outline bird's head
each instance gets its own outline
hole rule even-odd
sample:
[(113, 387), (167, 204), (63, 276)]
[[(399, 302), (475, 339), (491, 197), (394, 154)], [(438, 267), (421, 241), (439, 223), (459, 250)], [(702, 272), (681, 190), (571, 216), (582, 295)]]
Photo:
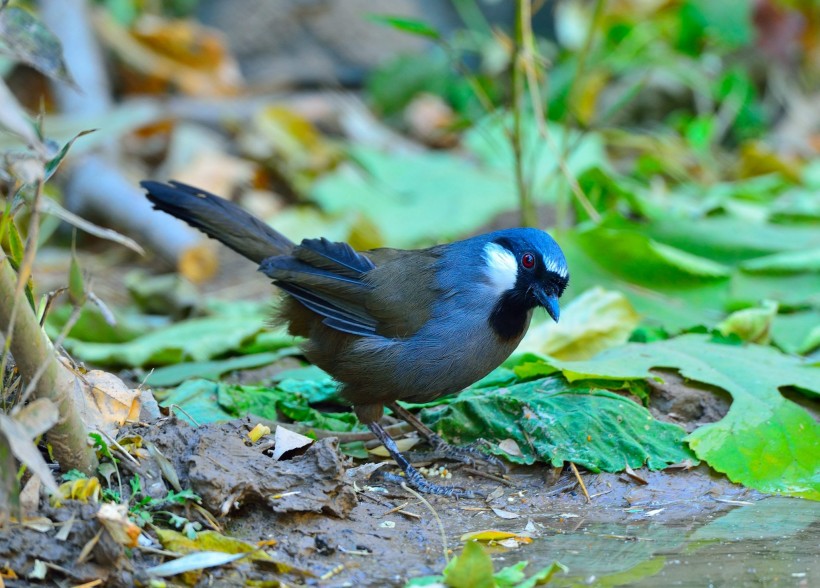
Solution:
[(530, 310), (538, 306), (543, 306), (554, 321), (559, 321), (559, 299), (568, 284), (569, 276), (566, 260), (558, 244), (546, 233), (539, 229), (507, 229), (490, 235), (483, 247), (486, 277), (498, 297), (491, 320), (496, 331), (503, 335), (505, 325), (513, 315)]

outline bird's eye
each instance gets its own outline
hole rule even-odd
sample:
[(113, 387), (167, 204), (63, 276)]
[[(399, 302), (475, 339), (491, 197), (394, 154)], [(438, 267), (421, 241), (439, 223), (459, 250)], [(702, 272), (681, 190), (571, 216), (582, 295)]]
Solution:
[(526, 269), (530, 269), (534, 268), (536, 262), (533, 254), (528, 252), (522, 255), (521, 260), (521, 265)]

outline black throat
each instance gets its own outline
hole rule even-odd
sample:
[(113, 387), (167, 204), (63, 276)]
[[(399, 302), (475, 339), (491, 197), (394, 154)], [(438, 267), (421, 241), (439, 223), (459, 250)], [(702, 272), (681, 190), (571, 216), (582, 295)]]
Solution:
[(507, 341), (519, 338), (523, 335), (527, 325), (528, 312), (535, 306), (532, 302), (516, 288), (504, 293), (493, 308), (489, 318), (489, 324), (500, 339)]

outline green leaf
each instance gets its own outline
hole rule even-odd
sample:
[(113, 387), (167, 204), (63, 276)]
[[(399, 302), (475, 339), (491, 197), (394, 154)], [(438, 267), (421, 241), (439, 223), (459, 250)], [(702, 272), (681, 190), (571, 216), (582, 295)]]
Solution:
[(64, 159), (68, 155), (69, 150), (77, 139), (84, 136), (95, 132), (95, 129), (82, 131), (69, 140), (52, 159), (47, 162), (46, 161), (44, 181), (49, 180), (57, 170)]
[(188, 380), (175, 389), (164, 391), (155, 391), (155, 396), (162, 407), (167, 408), (178, 406), (182, 410), (170, 409), (178, 418), (192, 425), (199, 425), (211, 422), (227, 421), (235, 418), (239, 415), (221, 406), (219, 402), (220, 392), (227, 385), (205, 380)]
[(783, 252), (800, 252), (820, 248), (820, 237), (815, 225), (777, 225), (743, 219), (725, 215), (688, 219), (668, 214), (662, 218), (653, 218), (650, 223), (639, 224), (618, 220), (619, 227), (625, 229), (630, 227), (641, 232), (650, 238), (696, 255), (708, 258), (723, 264), (732, 265), (752, 259)]
[(497, 586), (502, 587), (514, 586), (523, 581), (526, 577), (524, 570), (528, 566), (528, 561), (520, 561), (514, 564), (503, 568), (494, 574), (494, 578)]
[(493, 565), (490, 557), (479, 543), (474, 541), (467, 541), (461, 554), (457, 557), (453, 558), (443, 571), (443, 575), (446, 585), (450, 588), (495, 588), (496, 584), (493, 577)]
[(811, 352), (820, 347), (820, 320), (818, 320), (816, 324), (808, 334), (807, 334), (798, 351), (804, 354)]
[[(143, 315), (125, 311), (115, 311), (116, 325), (110, 325), (103, 314), (96, 306), (88, 306), (83, 308), (77, 321), (68, 334), (72, 340), (103, 343), (120, 343), (132, 340), (157, 328), (167, 326), (168, 320), (162, 317)], [(71, 305), (63, 305), (50, 311), (46, 319), (46, 331), (51, 338), (56, 338), (65, 326), (73, 311)]]
[(555, 575), (560, 572), (566, 573), (569, 569), (567, 567), (558, 562), (554, 562), (538, 571), (532, 576), (524, 581), (516, 585), (515, 588), (531, 588), (549, 583)]
[(563, 359), (587, 359), (604, 350), (625, 343), (638, 324), (640, 318), (625, 296), (619, 292), (609, 291), (597, 287), (586, 291), (574, 299), (567, 307), (562, 310), (560, 323), (547, 321), (530, 328), (516, 352), (531, 352)]
[(376, 245), (385, 244), (396, 247), (406, 247), (459, 237), (484, 225), (501, 212), (515, 209), (517, 201), (513, 184), (503, 175), (474, 165), (464, 159), (447, 153), (431, 152), (395, 155), (355, 146), (352, 153), (360, 169), (343, 166), (319, 180), (313, 187), (312, 196), (329, 214), (343, 214), (354, 210), (366, 220), (370, 236)]
[(30, 13), (18, 7), (7, 7), (0, 12), (0, 52), (9, 54), (19, 61), (32, 67), (49, 77), (63, 81), (75, 87), (76, 85), (67, 68), (63, 58), (63, 50), (59, 39), (35, 17)]
[(378, 14), (369, 14), (368, 19), (374, 22), (392, 27), (397, 30), (408, 33), (437, 40), (441, 38), (440, 33), (434, 28), (428, 24), (422, 21), (400, 17)]
[[(548, 131), (558, 153), (552, 147), (538, 132), (538, 125), (533, 115), (526, 114), (522, 123), (523, 132), (522, 143), (525, 164), (524, 177), (532, 184), (534, 196), (542, 201), (554, 201), (559, 190), (568, 188), (566, 182), (559, 170), (558, 154), (562, 154), (567, 144), (571, 146), (566, 161), (567, 169), (576, 177), (591, 168), (599, 168), (606, 171), (608, 163), (602, 138), (597, 134), (590, 132), (582, 134), (573, 132), (568, 135), (560, 124), (548, 124)], [(509, 140), (509, 131), (512, 127), (512, 114), (495, 114), (487, 116), (466, 133), (463, 139), (464, 145), (484, 163), (506, 177), (510, 185), (514, 187), (514, 153)]]
[(551, 377), (540, 380), (512, 385), (494, 390), (473, 388), (463, 393), (446, 405), (422, 411), (421, 419), (441, 434), (458, 443), (466, 443), (482, 438), (498, 442), (510, 438), (516, 441), (524, 457), (509, 456), (497, 450), (511, 461), (530, 464), (538, 459), (557, 466), (569, 461), (595, 471), (619, 472), (628, 464), (632, 469), (647, 466), (654, 470), (694, 457), (684, 443), (685, 432), (678, 426), (656, 421), (645, 408), (624, 397), (609, 391), (592, 389), (588, 386), (570, 385), (561, 377)]
[(222, 375), (230, 372), (265, 366), (273, 363), (284, 357), (300, 353), (297, 348), (289, 348), (278, 351), (258, 353), (227, 358), (220, 360), (181, 363), (161, 367), (151, 372), (145, 380), (145, 384), (152, 387), (164, 387), (173, 386), (192, 378), (217, 379)]
[(636, 230), (623, 230), (599, 226), (581, 228), (557, 234), (556, 238), (564, 251), (572, 275), (567, 296), (572, 297), (581, 291), (598, 286), (623, 292), (638, 312), (648, 321), (661, 324), (668, 329), (680, 329), (702, 324), (714, 324), (723, 316), (725, 303), (729, 293), (729, 269), (703, 258), (683, 255), (657, 243)]
[(764, 492), (787, 494), (820, 500), (820, 426), (806, 410), (781, 395), (779, 388), (795, 385), (810, 394), (820, 394), (820, 369), (770, 348), (754, 345), (738, 346), (715, 344), (705, 335), (686, 335), (672, 339), (646, 344), (630, 344), (603, 353), (592, 360), (581, 362), (553, 362), (571, 382), (586, 379), (640, 379), (654, 377), (650, 372), (653, 367), (678, 369), (683, 377), (722, 388), (732, 395), (733, 403), (727, 415), (720, 421), (700, 427), (687, 437), (689, 445), (698, 457), (734, 481)]
[(716, 326), (725, 337), (731, 334), (737, 335), (741, 340), (765, 345), (769, 343), (772, 324), (777, 314), (778, 304), (772, 301), (764, 301), (762, 307), (757, 307), (740, 310), (732, 314)]
[(435, 49), (425, 53), (397, 55), (374, 70), (366, 81), (366, 88), (373, 106), (382, 114), (388, 117), (398, 118), (411, 101), (421, 94), (430, 94), (440, 97), (459, 112), (466, 115), (473, 108), (480, 109), (466, 79), (454, 75), (451, 60), (443, 50)]
[(336, 397), (336, 384), (326, 378), (316, 381), (284, 380), (275, 387), (232, 385), (196, 379), (188, 381), (174, 389), (155, 394), (162, 407), (178, 406), (184, 409), (177, 416), (189, 422), (193, 420), (200, 424), (210, 422), (227, 420), (250, 415), (276, 421), (282, 416), (311, 427), (342, 432), (363, 429), (353, 412), (334, 413), (318, 411), (310, 406), (310, 402), (326, 402)]
[(740, 266), (746, 273), (757, 273), (790, 274), (808, 272), (820, 273), (820, 248), (790, 251), (757, 258), (744, 262)]
[(238, 316), (228, 320), (221, 316), (191, 319), (152, 331), (124, 343), (95, 343), (67, 339), (64, 344), (69, 351), (80, 359), (97, 364), (133, 366), (160, 365), (172, 364), (187, 360), (204, 361), (241, 348), (243, 344), (265, 329), (268, 318), (262, 315)]

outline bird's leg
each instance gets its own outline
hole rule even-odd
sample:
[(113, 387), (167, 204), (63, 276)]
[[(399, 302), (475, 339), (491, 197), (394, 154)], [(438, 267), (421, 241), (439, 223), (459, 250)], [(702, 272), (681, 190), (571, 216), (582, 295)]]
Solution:
[[(380, 424), (376, 422), (371, 422), (367, 425), (373, 433), (381, 442), (404, 473), (408, 484), (420, 492), (424, 493), (448, 496), (459, 498), (474, 498), (480, 495), (475, 492), (456, 487), (437, 485), (424, 478), (401, 453), (393, 440)], [(399, 476), (393, 476), (387, 479), (398, 482), (403, 481)]]
[(417, 418), (414, 414), (400, 406), (396, 401), (387, 405), (398, 417), (404, 420), (414, 428), (431, 446), (436, 455), (448, 458), (475, 466), (477, 461), (481, 461), (497, 468), (503, 473), (507, 473), (507, 467), (498, 457), (485, 453), (478, 448), (482, 445), (487, 445), (486, 441), (482, 440), (463, 446), (450, 445)]

